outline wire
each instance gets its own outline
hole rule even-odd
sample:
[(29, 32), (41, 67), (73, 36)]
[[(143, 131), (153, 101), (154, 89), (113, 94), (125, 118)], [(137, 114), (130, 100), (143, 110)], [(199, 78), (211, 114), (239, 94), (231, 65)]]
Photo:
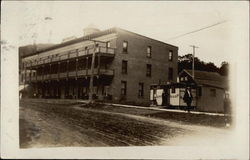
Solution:
[(179, 38), (187, 35), (190, 34), (201, 31), (202, 30), (203, 30), (216, 26), (224, 23), (228, 21), (225, 20), (223, 21), (221, 21), (216, 23), (202, 28), (189, 32), (188, 32), (184, 34), (179, 35), (168, 39), (169, 40), (171, 40)]

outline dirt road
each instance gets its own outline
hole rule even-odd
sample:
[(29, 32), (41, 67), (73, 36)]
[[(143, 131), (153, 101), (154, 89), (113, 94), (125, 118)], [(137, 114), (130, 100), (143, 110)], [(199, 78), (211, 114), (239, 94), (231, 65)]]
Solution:
[[(157, 111), (134, 110), (132, 109), (125, 113), (118, 110), (117, 108), (111, 109), (105, 106), (98, 109), (94, 107), (88, 107), (77, 104), (70, 104), (64, 105), (27, 102), (20, 102), (20, 148), (39, 147), (51, 147), (74, 146), (86, 146), (90, 147), (105, 146), (137, 146), (170, 145), (177, 145), (186, 142), (187, 146), (189, 144), (186, 137), (192, 137), (194, 134), (197, 139), (191, 142), (199, 142), (202, 134), (207, 133), (213, 137), (225, 137), (230, 131), (224, 129), (200, 126), (184, 124), (168, 120), (163, 120), (149, 117), (148, 115), (156, 113)], [(185, 141), (180, 141), (184, 137)], [(214, 141), (218, 142), (215, 138)], [(213, 138), (209, 140), (211, 142)]]

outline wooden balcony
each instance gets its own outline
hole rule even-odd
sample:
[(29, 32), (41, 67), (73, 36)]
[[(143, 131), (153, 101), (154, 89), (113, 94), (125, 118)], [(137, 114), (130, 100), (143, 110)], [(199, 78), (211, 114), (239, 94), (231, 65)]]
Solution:
[[(88, 56), (93, 54), (94, 52), (94, 48), (90, 48), (86, 49), (79, 49), (77, 53), (75, 50), (75, 49), (71, 51), (62, 53), (59, 53), (58, 56), (47, 57), (45, 58), (39, 59), (35, 59), (25, 60), (25, 58), (24, 57), (23, 61), (25, 64), (25, 66), (29, 68), (32, 67), (39, 65), (47, 64), (53, 62), (57, 62), (70, 59), (83, 57), (84, 56)], [(111, 48), (100, 46), (95, 49), (95, 53), (100, 55), (103, 56), (110, 57), (114, 57), (115, 53), (115, 49), (113, 48)]]
[[(37, 76), (37, 80), (35, 76), (34, 79), (32, 76), (31, 80), (33, 82), (47, 80), (55, 80), (60, 79), (73, 78), (77, 77), (78, 78), (83, 77), (90, 76), (91, 72), (90, 68), (89, 70), (86, 69), (82, 70), (66, 72), (51, 74), (41, 75)], [(112, 69), (99, 69), (95, 68), (94, 71), (94, 76), (99, 75), (114, 76), (114, 70)]]

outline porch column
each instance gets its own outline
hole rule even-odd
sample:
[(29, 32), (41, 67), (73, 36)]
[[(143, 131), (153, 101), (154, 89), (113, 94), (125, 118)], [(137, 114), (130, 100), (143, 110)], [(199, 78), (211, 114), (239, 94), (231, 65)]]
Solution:
[(44, 81), (45, 70), (44, 69), (44, 64), (42, 67), (42, 80)]
[(78, 59), (77, 57), (75, 64), (76, 62), (76, 80), (78, 76)]
[(58, 79), (60, 79), (60, 62), (58, 62), (58, 69), (57, 74), (58, 72)]
[(36, 81), (37, 83), (37, 79), (38, 67), (36, 67), (36, 73), (35, 71), (36, 77)]
[(49, 77), (51, 80), (51, 63), (49, 64), (50, 66), (49, 73)]
[(69, 60), (67, 60), (67, 79), (69, 76)]
[(26, 83), (26, 73), (27, 75), (26, 63), (24, 65), (24, 73), (25, 71), (24, 75), (25, 73), (24, 78), (24, 86)]
[(98, 71), (98, 76), (100, 73), (100, 64), (101, 66), (100, 62), (101, 64), (100, 54), (98, 54), (98, 67), (97, 65)]
[(88, 57), (86, 57), (86, 75), (88, 75)]

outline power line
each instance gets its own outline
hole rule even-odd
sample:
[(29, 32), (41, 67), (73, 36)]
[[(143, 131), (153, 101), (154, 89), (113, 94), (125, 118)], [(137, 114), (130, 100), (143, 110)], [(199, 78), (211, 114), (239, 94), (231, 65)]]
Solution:
[(190, 34), (201, 31), (202, 30), (203, 30), (216, 26), (224, 23), (228, 21), (225, 20), (223, 21), (221, 21), (211, 25), (204, 27), (201, 28), (193, 31), (182, 34), (168, 39), (169, 40), (171, 40), (179, 38), (187, 35)]

